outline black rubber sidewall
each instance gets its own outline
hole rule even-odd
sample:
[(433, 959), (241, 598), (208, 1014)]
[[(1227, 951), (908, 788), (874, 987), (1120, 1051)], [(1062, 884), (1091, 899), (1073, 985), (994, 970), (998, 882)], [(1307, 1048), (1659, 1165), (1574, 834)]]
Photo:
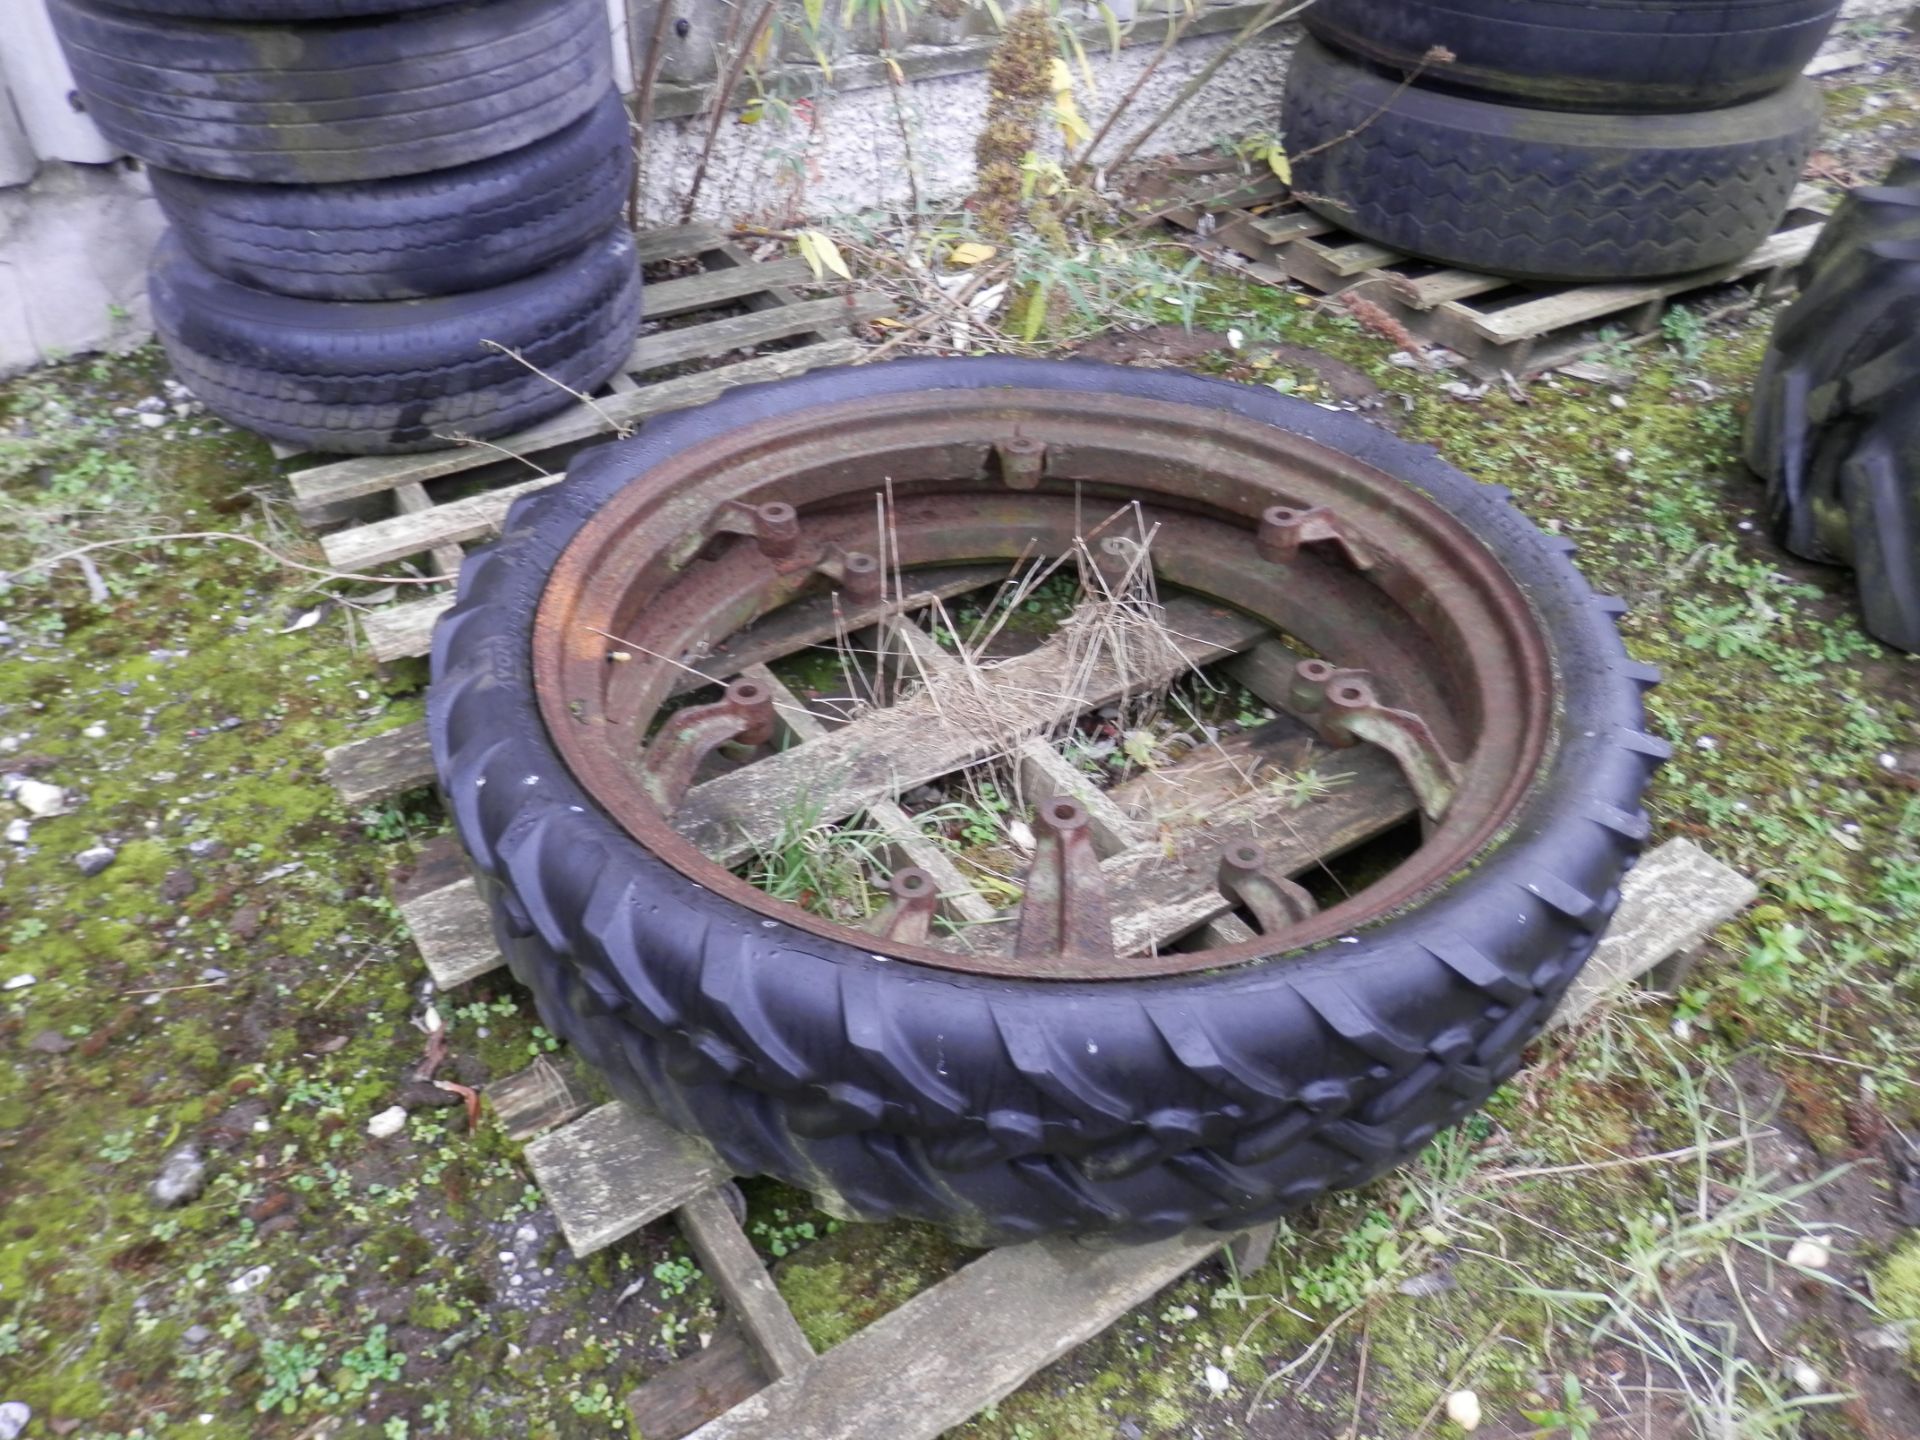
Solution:
[(611, 40), (603, 0), (495, 0), (292, 27), (142, 16), (92, 0), (47, 0), (86, 112), (111, 141), (154, 166), (216, 178), (280, 184), (346, 183), (452, 168), (525, 146), (580, 118), (611, 86)]
[(446, 295), (494, 287), (559, 262), (620, 222), (635, 168), (627, 112), (618, 92), (611, 89), (588, 113), (554, 134), (520, 149), (454, 169), (368, 182), (309, 186), (266, 185), (209, 179), (155, 168), (151, 173), (154, 193), (180, 241), (207, 269), (244, 286), (312, 300), (379, 301)]
[[(1587, 111), (1687, 112), (1733, 105), (1790, 85), (1819, 47), (1840, 11), (1840, 0), (1580, 0), (1315, 0), (1302, 17), (1308, 29), (1331, 46), (1402, 74), (1420, 72), (1420, 83), (1548, 108)], [(1423, 57), (1436, 45), (1452, 51), (1453, 62), (1423, 64)]]
[[(455, 444), (435, 432), (454, 432), (478, 438), (509, 433), (577, 402), (567, 387), (591, 394), (630, 354), (640, 321), (641, 275), (631, 235), (614, 228), (562, 263), (492, 289), (415, 301), (339, 304), (278, 296), (240, 286), (205, 269), (169, 233), (156, 249), (148, 281), (156, 327), (180, 376), (214, 412), (238, 425), (308, 448), (339, 453), (400, 453)], [(518, 352), (525, 364), (492, 345)]]

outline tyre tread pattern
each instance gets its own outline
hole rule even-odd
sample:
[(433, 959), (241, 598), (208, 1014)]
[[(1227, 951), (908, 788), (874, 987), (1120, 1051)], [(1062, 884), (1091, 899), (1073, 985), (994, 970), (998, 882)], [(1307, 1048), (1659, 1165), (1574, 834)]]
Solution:
[(1920, 340), (1920, 156), (1919, 150), (1899, 156), (1881, 184), (1853, 190), (1838, 206), (1799, 272), (1799, 296), (1777, 318), (1749, 413), (1745, 441), (1746, 463), (1767, 481), (1767, 514), (1774, 533), (1790, 551), (1817, 562), (1853, 565), (1868, 632), (1905, 651), (1920, 653)]

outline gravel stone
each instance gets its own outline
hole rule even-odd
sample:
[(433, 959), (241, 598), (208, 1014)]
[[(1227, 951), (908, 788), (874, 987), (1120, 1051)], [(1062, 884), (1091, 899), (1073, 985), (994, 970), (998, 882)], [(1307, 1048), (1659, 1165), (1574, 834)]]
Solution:
[(188, 1142), (179, 1147), (168, 1156), (149, 1191), (154, 1202), (164, 1208), (175, 1208), (197, 1198), (204, 1188), (207, 1176), (206, 1164), (197, 1146)]
[(102, 872), (112, 864), (118, 854), (113, 847), (105, 845), (96, 845), (80, 852), (75, 857), (75, 864), (83, 876), (92, 877)]

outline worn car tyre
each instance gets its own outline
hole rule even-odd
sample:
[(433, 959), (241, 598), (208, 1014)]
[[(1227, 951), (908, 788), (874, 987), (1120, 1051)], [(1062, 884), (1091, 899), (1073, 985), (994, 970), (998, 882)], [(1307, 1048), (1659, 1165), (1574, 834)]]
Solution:
[(93, 0), (49, 0), (49, 7), (86, 110), (110, 141), (162, 168), (218, 178), (284, 184), (353, 182), (452, 168), (526, 146), (581, 117), (611, 86), (610, 36), (602, 0), (494, 0), (299, 27), (221, 23), (136, 14)]
[(1854, 566), (1867, 630), (1890, 645), (1920, 653), (1920, 341), (1920, 151), (1901, 157), (1881, 184), (1854, 190), (1841, 202), (1800, 271), (1800, 295), (1777, 320), (1746, 428), (1747, 463), (1767, 481), (1769, 519), (1785, 547), (1807, 559)]
[(163, 238), (151, 264), (149, 290), (155, 322), (176, 373), (213, 412), (235, 424), (313, 451), (353, 454), (407, 453), (512, 432), (576, 402), (568, 388), (590, 393), (628, 357), (640, 321), (641, 279), (632, 238), (614, 229), (559, 265), (487, 290), (415, 301), (339, 304), (284, 297), (245, 287), (208, 272), (172, 235)]
[(560, 131), (521, 149), (455, 169), (376, 181), (318, 186), (279, 186), (214, 180), (155, 169), (153, 188), (180, 242), (214, 273), (255, 288), (314, 300), (375, 301), (425, 297), (488, 288), (547, 267), (579, 249), (620, 221), (634, 170), (627, 113), (617, 91), (609, 90), (595, 109)]
[[(1840, 9), (1840, 0), (1317, 0), (1302, 16), (1307, 29), (1330, 45), (1396, 73), (1419, 75), (1419, 83), (1554, 109), (1605, 112), (1680, 112), (1716, 108), (1761, 96), (1790, 85), (1827, 35)], [(1436, 45), (1455, 58), (1442, 64), (1423, 60)]]
[(1360, 236), (1411, 254), (1494, 274), (1545, 280), (1608, 280), (1684, 273), (1736, 260), (1753, 250), (1785, 212), (1822, 114), (1818, 91), (1806, 81), (1758, 101), (1717, 111), (1682, 116), (1576, 115), (1492, 103), (1402, 84), (1309, 40), (1300, 46), (1287, 79), (1283, 125), (1293, 164), (1293, 189), (1302, 203)]
[[(895, 362), (740, 388), (705, 406), (657, 418), (638, 436), (576, 458), (564, 484), (517, 502), (498, 542), (470, 557), (433, 647), (428, 721), (440, 785), (514, 973), (534, 992), (545, 1024), (600, 1067), (618, 1093), (707, 1138), (737, 1171), (782, 1176), (851, 1216), (926, 1218), (981, 1243), (1077, 1229), (1163, 1235), (1196, 1223), (1236, 1227), (1381, 1173), (1477, 1106), (1507, 1076), (1592, 951), (1648, 829), (1639, 797), (1668, 746), (1645, 733), (1640, 695), (1655, 673), (1627, 658), (1611, 619), (1618, 611), (1497, 491), (1365, 422), (1258, 389), (1180, 375), (1078, 363), (986, 359)], [(681, 477), (799, 500), (802, 532), (821, 523), (818, 491), (772, 483), (786, 463), (846, 476), (872, 422), (930, 448), (929, 421), (979, 413), (1037, 442), (1064, 425), (1087, 457), (1090, 432), (1070, 428), (1080, 405), (1097, 406), (1126, 451), (1163, 426), (1174, 457), (1214, 441), (1316, 456), (1442, 525), (1524, 596), (1526, 643), (1551, 652), (1551, 680), (1526, 689), (1555, 736), (1534, 767), (1502, 772), (1517, 802), (1473, 865), (1365, 924), (1301, 947), (1262, 941), (1230, 964), (1196, 959), (1182, 972), (1093, 981), (952, 968), (736, 893), (742, 883), (639, 835), (610, 791), (585, 784), (566, 752), (597, 734), (593, 713), (537, 679), (555, 638), (585, 634), (569, 575), (605, 594), (618, 569), (596, 560), (598, 535), (634, 534), (625, 506), (671, 505), (676, 553), (694, 554), (705, 503), (680, 491)], [(1048, 504), (1078, 503), (1063, 471), (1032, 493)], [(910, 492), (916, 462), (871, 459)], [(949, 446), (928, 463), (968, 468), (979, 451)], [(871, 533), (873, 502), (862, 491), (848, 512)], [(634, 600), (662, 624), (674, 605)]]

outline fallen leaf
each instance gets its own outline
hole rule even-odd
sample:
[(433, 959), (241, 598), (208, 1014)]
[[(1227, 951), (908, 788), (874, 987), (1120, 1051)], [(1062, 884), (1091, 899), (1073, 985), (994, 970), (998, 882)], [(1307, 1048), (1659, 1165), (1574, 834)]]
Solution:
[(977, 265), (993, 257), (997, 252), (996, 247), (982, 243), (968, 241), (955, 246), (949, 253), (947, 257), (949, 263), (957, 266), (968, 267)]
[(829, 235), (817, 230), (796, 231), (796, 240), (802, 257), (808, 264), (816, 279), (824, 279), (826, 273), (831, 273), (843, 279), (852, 280), (851, 273), (837, 245)]
[(459, 1096), (464, 1101), (470, 1130), (478, 1127), (479, 1120), (480, 1098), (478, 1092), (471, 1088), (456, 1082), (436, 1080), (432, 1083), (439, 1089)]

